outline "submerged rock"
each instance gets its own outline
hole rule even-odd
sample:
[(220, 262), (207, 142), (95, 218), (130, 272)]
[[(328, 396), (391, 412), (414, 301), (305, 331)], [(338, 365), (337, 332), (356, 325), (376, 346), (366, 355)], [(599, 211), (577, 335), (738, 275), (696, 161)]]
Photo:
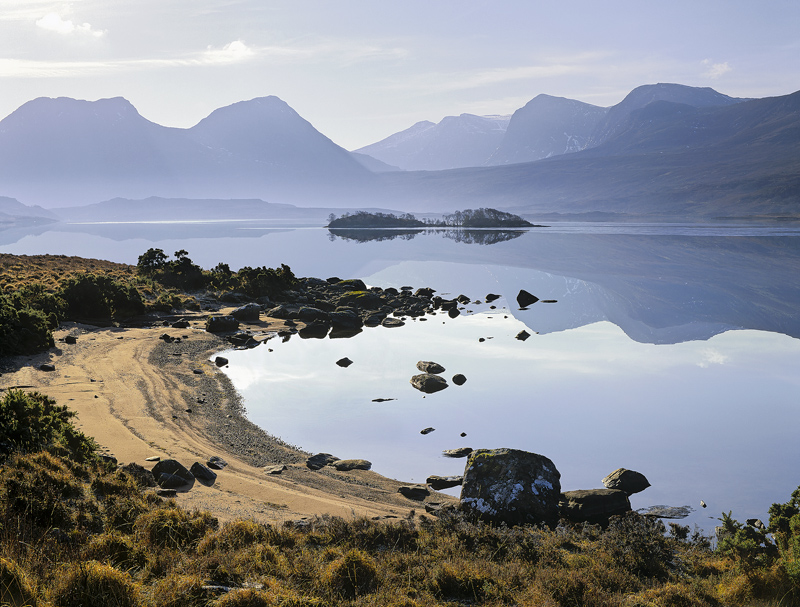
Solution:
[(527, 524), (555, 526), (559, 518), (559, 502), (561, 497), (560, 474), (551, 460), (542, 455), (514, 449), (500, 449), (490, 450), (480, 449), (472, 452), (466, 464), (461, 494), (461, 508), (491, 522), (512, 525)]

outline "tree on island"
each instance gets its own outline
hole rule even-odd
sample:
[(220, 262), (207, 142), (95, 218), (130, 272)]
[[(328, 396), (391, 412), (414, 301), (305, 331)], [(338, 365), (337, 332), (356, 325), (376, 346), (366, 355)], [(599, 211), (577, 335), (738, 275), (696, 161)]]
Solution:
[(346, 213), (338, 218), (332, 212), (328, 218), (329, 222), (327, 227), (332, 229), (351, 228), (399, 228), (446, 227), (469, 228), (514, 228), (537, 227), (517, 215), (489, 208), (480, 208), (476, 210), (469, 209), (444, 215), (440, 220), (420, 220), (410, 213), (398, 215), (390, 213), (358, 211), (352, 214)]

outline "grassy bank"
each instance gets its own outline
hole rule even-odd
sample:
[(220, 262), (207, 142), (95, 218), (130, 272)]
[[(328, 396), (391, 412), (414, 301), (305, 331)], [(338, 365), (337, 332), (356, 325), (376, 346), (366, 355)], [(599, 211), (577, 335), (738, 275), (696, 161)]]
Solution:
[(325, 517), (271, 526), (241, 519), (221, 525), (209, 513), (184, 510), (175, 501), (156, 496), (151, 475), (138, 465), (121, 466), (96, 457), (93, 441), (73, 428), (70, 411), (41, 394), (10, 391), (0, 400), (2, 461), (0, 472), (0, 604), (81, 607), (120, 605), (162, 606), (355, 605), (510, 605), (595, 606), (793, 605), (799, 597), (797, 561), (800, 539), (799, 490), (787, 504), (772, 506), (771, 538), (728, 519), (735, 535), (715, 551), (704, 537), (676, 524), (666, 533), (661, 522), (632, 514), (614, 519), (609, 527), (562, 525), (555, 529), (494, 527), (451, 513), (434, 520), (414, 516), (393, 522)]

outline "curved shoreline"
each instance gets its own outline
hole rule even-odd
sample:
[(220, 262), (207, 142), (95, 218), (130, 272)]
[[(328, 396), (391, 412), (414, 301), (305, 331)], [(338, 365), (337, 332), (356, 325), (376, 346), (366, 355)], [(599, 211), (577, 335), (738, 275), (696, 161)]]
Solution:
[[(176, 458), (188, 467), (195, 461), (203, 463), (213, 454), (222, 457), (230, 464), (218, 473), (217, 483), (208, 488), (197, 483), (191, 491), (177, 495), (177, 502), (187, 507), (207, 510), (222, 520), (252, 518), (269, 523), (328, 514), (350, 517), (357, 514), (374, 518), (402, 518), (425, 506), (396, 493), (405, 484), (370, 471), (339, 472), (331, 468), (313, 471), (305, 466), (307, 453), (272, 436), (246, 418), (243, 401), (225, 374), (209, 358), (215, 353), (231, 347), (224, 339), (204, 331), (205, 314), (189, 314), (190, 327), (182, 330), (159, 325), (141, 328), (100, 328), (72, 323), (64, 325), (56, 334), (56, 340), (70, 334), (78, 338), (72, 346), (57, 340), (57, 346), (39, 355), (13, 358), (14, 370), (0, 375), (0, 388), (24, 386), (47, 394), (78, 413), (77, 425), (100, 444), (104, 453), (115, 456), (120, 463), (134, 462), (148, 466), (147, 457)], [(267, 319), (247, 324), (247, 328), (265, 335), (283, 324), (283, 320)], [(278, 475), (265, 474), (264, 467), (283, 464), (287, 468)], [(429, 500), (441, 502), (455, 501), (452, 496), (432, 492)], [(56, 372), (40, 371), (39, 366), (46, 361), (55, 365)], [(175, 339), (171, 342), (159, 338), (164, 333)]]

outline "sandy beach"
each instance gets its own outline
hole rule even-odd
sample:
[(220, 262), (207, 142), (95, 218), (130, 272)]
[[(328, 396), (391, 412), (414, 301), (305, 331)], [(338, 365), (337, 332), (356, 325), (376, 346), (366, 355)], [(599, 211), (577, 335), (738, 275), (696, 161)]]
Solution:
[[(346, 517), (402, 518), (425, 512), (424, 503), (409, 500), (396, 491), (405, 484), (370, 471), (339, 472), (329, 467), (314, 472), (305, 465), (308, 454), (275, 438), (246, 419), (242, 401), (223, 372), (209, 359), (214, 353), (231, 347), (226, 340), (205, 331), (205, 315), (186, 315), (191, 326), (181, 329), (161, 325), (143, 328), (99, 327), (67, 323), (55, 333), (56, 347), (40, 355), (12, 358), (13, 369), (6, 368), (0, 376), (0, 388), (18, 387), (43, 392), (78, 413), (77, 425), (84, 433), (95, 438), (104, 453), (116, 457), (120, 464), (134, 462), (149, 468), (155, 464), (147, 458), (176, 459), (188, 468), (196, 461), (204, 464), (211, 456), (220, 456), (228, 463), (210, 488), (196, 482), (191, 491), (177, 494), (177, 502), (190, 509), (207, 510), (223, 521), (238, 518), (251, 518), (266, 522), (280, 522), (328, 514)], [(245, 326), (263, 339), (283, 325), (283, 320), (263, 319)], [(451, 496), (433, 492), (425, 501), (454, 502)], [(281, 474), (267, 474), (264, 469), (278, 465), (287, 466)], [(66, 344), (61, 340), (68, 335), (76, 336), (76, 344)], [(42, 363), (53, 363), (55, 371), (41, 371)], [(159, 339), (166, 334), (174, 341)]]

